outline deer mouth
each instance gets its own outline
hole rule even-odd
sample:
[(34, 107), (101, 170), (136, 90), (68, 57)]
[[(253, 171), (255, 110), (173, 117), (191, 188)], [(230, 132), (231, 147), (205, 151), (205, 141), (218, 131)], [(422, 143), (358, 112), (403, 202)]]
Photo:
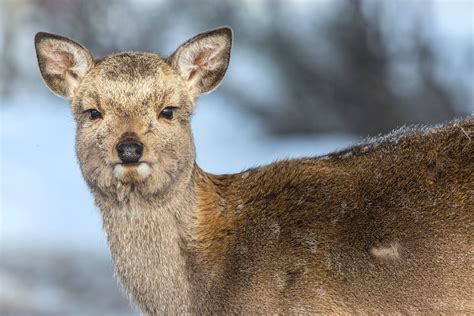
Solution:
[(131, 162), (129, 163), (121, 163), (117, 164), (120, 165), (124, 167), (136, 167), (140, 166), (140, 165), (145, 162)]
[(146, 162), (135, 162), (131, 163), (120, 163), (116, 164), (113, 168), (113, 173), (116, 178), (120, 180), (125, 178), (128, 175), (134, 176), (138, 176), (139, 178), (144, 179), (148, 177), (151, 173), (151, 169), (150, 165)]

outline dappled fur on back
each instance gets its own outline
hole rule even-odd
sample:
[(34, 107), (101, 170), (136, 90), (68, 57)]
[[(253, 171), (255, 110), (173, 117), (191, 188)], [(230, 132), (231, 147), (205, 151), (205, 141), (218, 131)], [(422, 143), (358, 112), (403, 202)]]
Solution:
[[(325, 156), (282, 161), (236, 174), (212, 175), (197, 167), (190, 122), (195, 106), (196, 97), (212, 90), (219, 84), (227, 68), (232, 40), (231, 29), (221, 28), (197, 36), (182, 45), (168, 58), (149, 53), (118, 53), (96, 60), (83, 46), (60, 36), (40, 32), (35, 41), (42, 75), (49, 87), (56, 93), (71, 100), (71, 108), (77, 124), (76, 149), (82, 173), (92, 192), (101, 213), (117, 275), (133, 301), (147, 314), (304, 313), (448, 313), (473, 311), (473, 248), (472, 237), (474, 201), (474, 121), (471, 117), (434, 127), (407, 128)], [(138, 142), (144, 147), (139, 162), (131, 164), (122, 162), (117, 153), (117, 144), (126, 140)], [(91, 110), (101, 114), (93, 118)]]

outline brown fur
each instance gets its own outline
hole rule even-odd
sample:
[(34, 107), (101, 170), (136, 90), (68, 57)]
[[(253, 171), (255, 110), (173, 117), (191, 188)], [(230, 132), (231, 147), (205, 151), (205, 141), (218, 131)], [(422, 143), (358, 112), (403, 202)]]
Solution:
[[(403, 129), (386, 136), (326, 156), (277, 162), (267, 166), (229, 175), (214, 175), (204, 172), (195, 164), (195, 152), (189, 123), (197, 96), (215, 88), (224, 75), (230, 57), (231, 29), (223, 28), (199, 35), (184, 44), (169, 58), (163, 59), (156, 54), (124, 53), (110, 55), (89, 65), (68, 58), (88, 53), (85, 49), (68, 54), (82, 46), (59, 36), (40, 33), (36, 39), (40, 68), (47, 84), (57, 93), (72, 100), (72, 110), (77, 122), (76, 147), (81, 169), (101, 212), (117, 274), (130, 296), (143, 311), (151, 315), (188, 312), (197, 314), (220, 313), (406, 313), (473, 312), (473, 252), (472, 233), (474, 218), (474, 118), (468, 118), (432, 128)], [(145, 145), (140, 167), (121, 165), (114, 148), (118, 141), (133, 137)], [(160, 111), (167, 106), (177, 107), (173, 120), (161, 118)], [(52, 68), (47, 66), (51, 55), (67, 56)], [(94, 108), (104, 114), (101, 119), (91, 120), (87, 111)], [(67, 81), (72, 72), (76, 81)], [(60, 50), (51, 52), (50, 47)]]

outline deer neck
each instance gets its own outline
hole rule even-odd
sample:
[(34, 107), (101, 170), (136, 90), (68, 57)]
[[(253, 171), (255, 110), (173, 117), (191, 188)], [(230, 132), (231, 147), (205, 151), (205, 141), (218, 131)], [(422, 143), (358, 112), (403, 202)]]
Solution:
[(193, 262), (193, 256), (190, 245), (196, 209), (196, 173), (202, 172), (196, 165), (187, 176), (173, 188), (161, 196), (145, 197), (131, 191), (128, 200), (120, 202), (116, 199), (95, 194), (96, 200), (102, 214), (104, 227), (117, 274), (128, 293), (132, 296), (139, 307), (151, 314), (159, 314), (178, 311), (189, 312), (191, 306), (191, 302), (196, 303), (192, 293), (192, 285), (197, 283), (198, 269)]

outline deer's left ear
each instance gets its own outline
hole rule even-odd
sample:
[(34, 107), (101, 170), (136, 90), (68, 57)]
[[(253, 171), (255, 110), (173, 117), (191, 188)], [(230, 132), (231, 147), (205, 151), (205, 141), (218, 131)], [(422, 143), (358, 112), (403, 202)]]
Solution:
[(168, 59), (171, 64), (188, 83), (196, 96), (209, 92), (216, 88), (223, 78), (229, 64), (232, 41), (232, 30), (228, 27), (222, 27), (198, 35), (181, 45)]

